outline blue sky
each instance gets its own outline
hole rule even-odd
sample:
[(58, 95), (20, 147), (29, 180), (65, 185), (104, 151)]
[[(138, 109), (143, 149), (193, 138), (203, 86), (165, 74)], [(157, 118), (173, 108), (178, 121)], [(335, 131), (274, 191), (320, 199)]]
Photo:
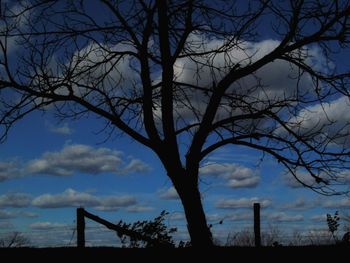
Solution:
[[(59, 123), (48, 114), (36, 113), (22, 120), (15, 125), (6, 142), (1, 145), (0, 156), (0, 174), (2, 179), (0, 183), (0, 230), (2, 234), (12, 231), (22, 231), (37, 245), (66, 245), (74, 227), (75, 207), (82, 205), (88, 210), (114, 222), (121, 220), (132, 222), (137, 220), (154, 218), (164, 209), (170, 212), (166, 223), (170, 226), (178, 226), (180, 234), (186, 232), (181, 205), (173, 192), (168, 190), (171, 186), (159, 162), (152, 152), (125, 137), (118, 137), (101, 144), (104, 138), (103, 134), (95, 134), (102, 122), (93, 118), (76, 121)], [(262, 163), (258, 154), (243, 148), (223, 148), (214, 155), (210, 156), (207, 163), (213, 163), (204, 167), (221, 167), (223, 178), (226, 170), (232, 173), (238, 170), (252, 177), (257, 177), (258, 181), (244, 187), (227, 187), (227, 180), (206, 174), (201, 177), (201, 189), (205, 208), (210, 223), (214, 223), (213, 232), (218, 236), (224, 238), (230, 233), (241, 230), (252, 225), (252, 202), (259, 201), (262, 205), (262, 226), (264, 230), (271, 224), (276, 225), (288, 232), (296, 228), (306, 232), (312, 229), (326, 229), (325, 213), (346, 212), (349, 206), (349, 201), (343, 197), (323, 197), (307, 189), (291, 187), (283, 174), (283, 170), (273, 160), (266, 158)], [(90, 165), (74, 162), (67, 165), (66, 171), (60, 171), (55, 175), (52, 167), (32, 172), (34, 164), (44, 160), (50, 163), (48, 155), (52, 154), (63, 162), (73, 161), (64, 159), (70, 150), (80, 148), (81, 152), (76, 157), (91, 161), (85, 156), (99, 151), (103, 157), (100, 161)], [(93, 232), (90, 242), (110, 244), (115, 236), (99, 230), (97, 234)], [(102, 165), (109, 165), (108, 160), (112, 155), (123, 160), (110, 167), (110, 172), (95, 171)], [(67, 236), (54, 238), (49, 233), (61, 232), (65, 230)], [(133, 168), (126, 169), (130, 163), (136, 163)], [(7, 170), (5, 164), (16, 164)], [(223, 219), (223, 225), (214, 225)], [(89, 168), (85, 171), (81, 171), (85, 166)], [(95, 229), (90, 221), (91, 230)], [(178, 238), (186, 238), (185, 234)]]
[[(159, 215), (162, 210), (166, 210), (170, 213), (167, 217), (166, 224), (178, 227), (177, 239), (187, 239), (186, 225), (181, 204), (160, 162), (152, 151), (124, 136), (114, 135), (106, 141), (108, 135), (103, 131), (104, 123), (92, 115), (73, 121), (68, 119), (60, 120), (54, 117), (49, 107), (46, 114), (39, 112), (33, 113), (14, 125), (6, 141), (0, 145), (0, 236), (13, 231), (23, 232), (35, 246), (49, 246), (74, 244), (75, 209), (82, 205), (89, 211), (114, 222), (121, 220), (129, 222), (145, 219), (151, 219)], [(325, 214), (339, 210), (341, 215), (348, 213), (350, 206), (350, 199), (344, 196), (324, 197), (298, 185), (293, 178), (285, 174), (283, 168), (274, 160), (267, 156), (262, 159), (261, 153), (238, 146), (222, 148), (209, 156), (202, 163), (200, 179), (200, 188), (207, 217), (216, 238), (224, 242), (230, 233), (240, 231), (246, 228), (252, 229), (253, 215), (253, 202), (262, 203), (262, 229), (267, 232), (270, 226), (278, 227), (290, 236), (295, 228), (307, 236), (312, 232), (327, 229)], [(292, 81), (286, 77), (292, 72), (286, 64), (275, 62), (265, 68), (262, 74), (266, 82), (270, 84), (272, 90), (280, 85), (284, 90)], [(87, 243), (93, 245), (117, 243), (117, 237), (88, 221)], [(347, 104), (342, 98), (335, 98), (326, 109), (329, 116), (339, 117), (340, 123), (349, 123)], [(271, 50), (279, 42), (264, 30), (262, 41), (254, 43), (243, 42), (259, 56)], [(176, 64), (176, 73), (179, 79), (188, 80), (191, 75), (186, 68), (190, 63), (185, 60), (178, 60)], [(310, 48), (316, 58), (315, 66), (323, 67), (325, 63), (316, 48)], [(325, 121), (321, 111), (315, 107), (315, 115), (310, 116), (304, 115), (309, 121), (316, 120)], [(241, 53), (235, 50), (234, 56), (241, 57)], [(208, 40), (208, 47), (216, 42)], [(223, 225), (218, 225), (219, 220), (223, 220)], [(193, 38), (202, 37), (194, 34)], [(12, 52), (18, 48), (14, 45)]]

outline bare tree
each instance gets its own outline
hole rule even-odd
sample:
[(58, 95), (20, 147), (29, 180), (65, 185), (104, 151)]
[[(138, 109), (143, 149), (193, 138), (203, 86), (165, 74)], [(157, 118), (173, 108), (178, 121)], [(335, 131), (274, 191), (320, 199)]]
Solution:
[(348, 188), (338, 188), (348, 180), (349, 152), (349, 122), (344, 113), (337, 120), (334, 113), (339, 105), (347, 105), (349, 72), (341, 67), (339, 57), (347, 51), (350, 31), (350, 1), (307, 0), (261, 1), (137, 0), (56, 1), (28, 0), (2, 3), (0, 34), (0, 119), (4, 140), (12, 124), (35, 110), (54, 111), (61, 118), (76, 118), (93, 113), (106, 122), (106, 131), (124, 134), (151, 149), (158, 156), (181, 199), (187, 219), (189, 233), (194, 246), (212, 246), (212, 238), (207, 223), (198, 187), (199, 169), (206, 157), (224, 145), (244, 146), (273, 157), (303, 185), (323, 194), (346, 192)]
[(224, 245), (229, 246), (236, 246), (251, 247), (255, 246), (255, 240), (253, 231), (249, 228), (244, 228), (244, 229), (238, 232), (233, 233), (229, 233), (227, 237), (226, 244)]
[(28, 246), (30, 243), (29, 239), (25, 237), (22, 233), (18, 232), (13, 232), (0, 239), (0, 247), (5, 248), (19, 247)]

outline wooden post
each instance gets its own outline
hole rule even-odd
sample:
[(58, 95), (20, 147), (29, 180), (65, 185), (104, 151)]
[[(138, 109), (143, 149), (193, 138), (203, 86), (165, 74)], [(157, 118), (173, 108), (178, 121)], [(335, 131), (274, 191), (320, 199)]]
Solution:
[(81, 208), (77, 208), (77, 247), (80, 248), (84, 248), (85, 246), (85, 220), (84, 215), (85, 211), (84, 208), (80, 207)]
[(255, 245), (256, 247), (260, 247), (261, 245), (261, 241), (260, 224), (260, 203), (254, 203), (254, 229), (255, 241)]

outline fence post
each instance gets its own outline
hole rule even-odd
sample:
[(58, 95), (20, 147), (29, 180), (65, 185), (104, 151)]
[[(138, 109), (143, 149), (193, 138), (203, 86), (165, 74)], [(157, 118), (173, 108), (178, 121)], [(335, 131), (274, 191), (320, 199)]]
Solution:
[(254, 229), (255, 241), (255, 245), (256, 247), (260, 247), (261, 245), (261, 241), (260, 224), (260, 203), (254, 203)]
[(85, 227), (84, 208), (80, 207), (81, 208), (77, 208), (77, 247), (80, 248), (84, 248), (85, 246)]

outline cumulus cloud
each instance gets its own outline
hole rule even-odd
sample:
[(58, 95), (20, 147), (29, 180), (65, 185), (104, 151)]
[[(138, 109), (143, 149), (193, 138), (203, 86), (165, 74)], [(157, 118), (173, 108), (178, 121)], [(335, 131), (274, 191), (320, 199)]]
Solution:
[(233, 188), (252, 188), (257, 186), (260, 180), (260, 178), (255, 170), (250, 169), (252, 168), (245, 167), (239, 164), (231, 163), (208, 163), (204, 165), (206, 166), (201, 167), (199, 171), (200, 175), (208, 175), (220, 177), (226, 180), (226, 186)]
[(326, 222), (327, 217), (326, 214), (322, 214), (318, 215), (314, 215), (309, 218), (313, 221), (322, 222)]
[(39, 159), (30, 161), (25, 169), (28, 172), (32, 174), (44, 174), (60, 176), (68, 176), (78, 172), (90, 174), (113, 173), (118, 174), (122, 174), (136, 172), (144, 172), (150, 169), (148, 165), (137, 159), (132, 159), (129, 164), (125, 164), (122, 152), (117, 151), (106, 148), (94, 148), (87, 145), (76, 144), (65, 146), (61, 151), (55, 152), (47, 152)]
[[(297, 180), (291, 173), (287, 172), (287, 173), (284, 172), (282, 176), (284, 181), (286, 185), (292, 188), (304, 188), (303, 184), (301, 184), (298, 180), (311, 187), (320, 185), (316, 180), (315, 178), (311, 176), (308, 172), (301, 171), (297, 171), (295, 176), (299, 179)], [(341, 170), (343, 171), (334, 171), (334, 172), (332, 176), (337, 179), (337, 181), (338, 185), (343, 184), (341, 185), (346, 185), (350, 183), (350, 171), (346, 170)], [(321, 173), (317, 175), (326, 182), (331, 177), (325, 173)]]
[(185, 220), (185, 218), (186, 218), (184, 213), (182, 212), (173, 212), (168, 215), (170, 221), (171, 220), (178, 221)]
[(92, 174), (113, 173), (119, 175), (124, 175), (132, 173), (145, 173), (150, 170), (150, 166), (142, 161), (132, 157), (126, 157), (124, 153), (122, 152), (103, 147), (97, 148), (88, 145), (78, 144), (64, 146), (60, 151), (48, 152), (44, 153), (40, 158), (31, 160), (24, 165), (22, 165), (16, 161), (0, 162), (0, 182), (9, 179), (31, 175), (40, 174), (59, 176), (70, 176), (78, 172), (88, 174)]
[[(10, 33), (14, 34), (19, 33), (18, 31), (22, 32), (26, 27), (26, 21), (33, 13), (33, 8), (27, 8), (29, 3), (25, 1), (18, 1), (10, 3), (12, 1), (6, 1), (2, 6), (3, 10), (2, 11), (2, 15), (12, 17), (12, 19), (7, 19), (5, 24), (5, 20), (1, 19), (0, 22), (0, 31), (3, 35), (5, 32), (7, 27), (11, 29)], [(22, 46), (17, 43), (20, 37), (16, 36), (10, 36), (12, 37), (7, 37), (6, 41), (7, 47), (7, 53), (12, 54)], [(0, 36), (0, 42), (4, 42), (6, 37)], [(0, 59), (3, 55), (2, 50), (0, 52)]]
[(128, 208), (127, 206), (126, 211), (134, 213), (136, 213), (149, 212), (155, 210), (155, 208), (150, 206), (138, 205), (134, 205), (129, 207)]
[[(13, 229), (14, 227), (14, 226), (11, 222), (7, 221), (1, 221), (0, 224), (0, 229), (4, 229), (6, 230)], [(1, 220), (1, 215), (0, 217)], [(1, 214), (1, 210), (0, 213)]]
[(319, 206), (319, 203), (315, 201), (311, 200), (305, 200), (305, 199), (301, 197), (290, 203), (282, 205), (281, 207), (282, 209), (293, 210), (301, 210), (299, 211), (311, 209)]
[(20, 211), (18, 212), (19, 216), (21, 216), (31, 218), (35, 218), (39, 216), (38, 214), (34, 212), (24, 211)]
[(14, 210), (16, 211), (10, 210), (12, 211), (4, 210), (0, 210), (0, 219), (6, 219), (22, 217), (33, 218), (39, 216), (35, 213), (24, 211), (20, 211)]
[(217, 202), (216, 205), (217, 208), (229, 209), (242, 208), (252, 208), (254, 203), (260, 203), (261, 207), (267, 207), (271, 205), (271, 200), (267, 199), (263, 199), (255, 197), (251, 197), (253, 198), (249, 198), (229, 199), (222, 199)]
[(206, 217), (207, 221), (212, 222), (220, 221), (224, 219), (224, 215), (218, 214), (219, 213), (215, 213), (211, 214), (207, 214)]
[(349, 184), (350, 182), (350, 171), (348, 170), (342, 170), (344, 171), (339, 171), (341, 172), (337, 173), (337, 178), (338, 182), (346, 184)]
[(254, 176), (250, 178), (240, 179), (230, 179), (227, 184), (229, 187), (236, 188), (249, 188), (256, 187), (258, 184), (260, 180), (261, 179), (257, 176)]
[(133, 159), (123, 168), (122, 172), (123, 174), (137, 172), (141, 173), (148, 172), (150, 169), (149, 165), (148, 165), (140, 160), (138, 159)]
[(253, 213), (251, 212), (242, 212), (240, 213), (236, 213), (228, 215), (225, 218), (225, 220), (236, 221), (243, 221), (252, 220), (253, 218)]
[(350, 198), (341, 198), (343, 199), (333, 200), (327, 200), (324, 202), (322, 202), (322, 206), (326, 208), (350, 208)]
[[(100, 93), (85, 87), (98, 87), (109, 91), (109, 95), (113, 98), (113, 94), (118, 94), (119, 98), (124, 96), (126, 98), (130, 97), (126, 87), (130, 87), (136, 81), (139, 76), (131, 65), (133, 62), (133, 56), (127, 55), (120, 57), (116, 56), (114, 52), (134, 52), (135, 48), (125, 43), (119, 43), (115, 45), (108, 45), (93, 42), (88, 44), (84, 47), (73, 54), (72, 60), (67, 62), (74, 71), (72, 79), (74, 83), (73, 88), (74, 95), (86, 98), (90, 97), (94, 99), (99, 98), (103, 100), (105, 99)], [(58, 94), (63, 95), (67, 95), (70, 91), (65, 88), (54, 91)], [(124, 86), (120, 89), (112, 89), (109, 87), (117, 87)]]
[(178, 200), (179, 198), (178, 194), (176, 190), (172, 185), (170, 188), (166, 189), (161, 189), (158, 193), (161, 199), (172, 200)]
[(309, 173), (305, 172), (297, 172), (296, 175), (297, 179), (298, 178), (298, 180), (295, 178), (291, 173), (287, 173), (283, 175), (284, 181), (286, 184), (287, 185), (292, 188), (302, 188), (304, 187), (299, 181), (297, 181), (299, 180), (306, 184), (307, 185), (311, 186), (316, 184), (315, 178), (312, 177)]
[(303, 221), (304, 219), (303, 215), (297, 214), (298, 215), (293, 215), (287, 214), (284, 212), (275, 212), (277, 213), (268, 214), (267, 217), (268, 220), (280, 222), (288, 222)]
[[(336, 143), (344, 145), (350, 145), (350, 140), (349, 136), (350, 132), (350, 117), (348, 113), (350, 110), (350, 104), (348, 96), (342, 96), (331, 101), (310, 106), (298, 112), (298, 114), (290, 119), (288, 123), (289, 128), (302, 135), (309, 134), (320, 130), (322, 133), (320, 138), (325, 137), (332, 138), (332, 143)], [(277, 130), (278, 133), (283, 131)]]
[(207, 220), (213, 222), (228, 221), (244, 221), (246, 222), (253, 221), (253, 212), (249, 211), (247, 212), (242, 212), (232, 213), (224, 215), (220, 214), (208, 214), (207, 216)]
[(8, 194), (1, 195), (0, 198), (0, 207), (18, 207), (16, 208), (23, 207), (27, 207), (30, 203), (32, 199), (32, 198), (29, 194), (21, 193), (6, 193)]
[[(269, 39), (258, 42), (241, 42), (239, 46), (233, 47), (229, 52), (217, 54), (213, 57), (200, 56), (194, 59), (188, 58), (183, 58), (177, 59), (174, 68), (178, 80), (189, 83), (198, 84), (202, 86), (211, 85), (213, 80), (218, 81), (234, 67), (238, 64), (242, 67), (247, 65), (261, 58), (276, 48), (280, 43), (279, 41)], [(296, 67), (291, 66), (290, 63), (281, 60), (277, 60), (262, 68), (256, 73), (258, 77), (268, 89), (277, 90), (290, 91), (290, 89), (294, 91), (297, 85), (297, 80), (292, 78), (293, 73), (297, 77), (297, 71)], [(208, 39), (203, 35), (193, 34), (189, 36), (189, 42), (196, 42), (200, 44), (196, 47), (198, 52), (214, 50), (223, 45), (223, 40), (213, 39)], [(244, 80), (247, 90), (257, 83), (257, 79), (251, 77)], [(302, 81), (309, 81), (306, 83), (311, 83), (309, 79), (303, 78)], [(215, 69), (210, 68), (211, 64)], [(240, 87), (233, 87), (237, 89)], [(318, 57), (315, 62), (320, 58)]]
[(115, 196), (111, 197), (101, 198), (99, 199), (100, 205), (93, 207), (97, 210), (104, 211), (113, 211), (117, 210), (122, 207), (126, 207), (137, 204), (136, 203), (136, 201), (135, 197), (131, 196)]
[(17, 217), (17, 214), (11, 211), (1, 210), (0, 211), (0, 219), (8, 219)]
[(65, 135), (69, 135), (73, 133), (72, 127), (71, 129), (68, 124), (69, 123), (64, 123), (62, 126), (58, 127), (50, 127), (50, 131), (57, 134)]
[(49, 194), (44, 194), (37, 197), (32, 201), (32, 205), (43, 208), (51, 208), (72, 207), (77, 207), (82, 206), (89, 207), (96, 206), (100, 205), (98, 198), (88, 193), (78, 192), (72, 189), (66, 189), (63, 193), (55, 195)]
[(6, 162), (0, 162), (0, 182), (3, 181), (10, 179), (16, 178), (21, 176), (21, 172), (19, 168), (18, 167), (19, 164), (15, 161), (10, 161)]
[[(299, 69), (295, 66), (285, 61), (277, 59), (258, 70), (253, 74), (235, 82), (227, 91), (228, 94), (243, 95), (239, 97), (256, 109), (262, 109), (272, 102), (287, 99), (296, 98), (300, 93), (311, 92), (314, 86), (311, 77), (307, 74), (300, 75)], [(231, 70), (235, 67), (244, 67), (260, 59), (275, 49), (280, 43), (279, 41), (268, 39), (258, 42), (252, 42), (244, 41), (226, 52), (222, 53), (216, 53), (215, 55), (186, 57), (177, 59), (174, 66), (174, 71), (177, 81), (181, 83), (186, 83), (206, 88), (212, 88), (213, 84), (217, 83)], [(197, 119), (197, 116), (202, 116), (209, 98), (204, 92), (196, 90), (188, 90), (188, 95), (180, 97), (176, 104), (176, 114), (181, 115), (183, 119), (189, 120)], [(191, 34), (188, 39), (188, 43), (196, 43), (196, 52), (208, 52), (216, 50), (224, 44), (223, 40), (213, 38), (209, 39), (205, 35), (195, 34)], [(224, 99), (220, 108), (216, 116), (216, 120), (228, 117), (242, 114), (241, 100)], [(316, 47), (310, 47), (298, 52), (305, 57), (307, 63), (311, 65), (324, 69), (329, 67)], [(243, 129), (256, 122), (243, 120), (236, 123), (236, 129)], [(187, 106), (190, 102), (191, 107)], [(156, 115), (160, 115), (157, 111)]]
[(60, 228), (64, 228), (69, 226), (66, 224), (59, 223), (45, 222), (36, 222), (29, 225), (29, 228), (35, 230), (41, 230), (45, 231)]
[(119, 209), (120, 207), (124, 207), (136, 204), (136, 199), (131, 196), (114, 196), (102, 197), (94, 196), (88, 193), (75, 191), (74, 189), (67, 189), (62, 193), (54, 195), (50, 194), (45, 194), (37, 197), (32, 201), (32, 205), (37, 207), (44, 208), (52, 208), (75, 207), (91, 207), (97, 210), (108, 211), (113, 211)]

